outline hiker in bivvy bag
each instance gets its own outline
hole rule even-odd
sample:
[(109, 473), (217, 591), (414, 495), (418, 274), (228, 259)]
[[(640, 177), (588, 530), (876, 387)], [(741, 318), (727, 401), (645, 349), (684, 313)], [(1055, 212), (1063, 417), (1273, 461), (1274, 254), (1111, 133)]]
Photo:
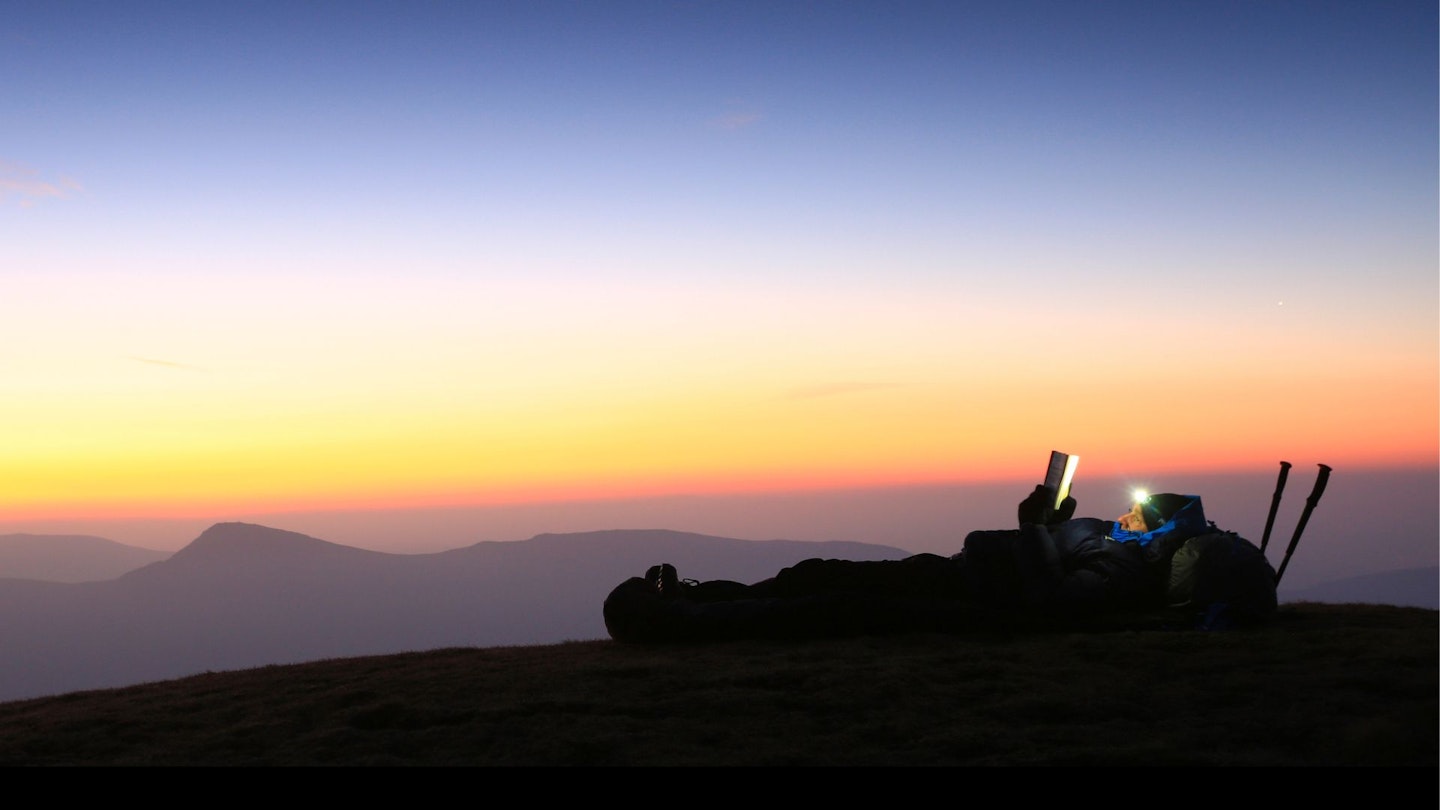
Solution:
[[(801, 638), (917, 631), (959, 632), (1065, 626), (1103, 615), (1174, 608), (1201, 625), (1218, 592), (1232, 604), (1246, 601), (1245, 614), (1261, 619), (1274, 605), (1274, 574), (1262, 557), (1237, 566), (1229, 557), (1248, 542), (1207, 522), (1199, 496), (1163, 494), (1140, 500), (1116, 520), (1072, 517), (1077, 503), (1069, 496), (1055, 509), (1053, 491), (1039, 485), (1018, 507), (1018, 529), (970, 532), (956, 555), (921, 554), (890, 561), (806, 560), (758, 583), (682, 580), (673, 565), (660, 564), (616, 587), (604, 602), (604, 619), (612, 639), (630, 642), (694, 641), (745, 638)], [(1243, 587), (1230, 581), (1239, 568), (1251, 573), (1245, 587), (1260, 593), (1249, 600), (1238, 600), (1227, 592)]]

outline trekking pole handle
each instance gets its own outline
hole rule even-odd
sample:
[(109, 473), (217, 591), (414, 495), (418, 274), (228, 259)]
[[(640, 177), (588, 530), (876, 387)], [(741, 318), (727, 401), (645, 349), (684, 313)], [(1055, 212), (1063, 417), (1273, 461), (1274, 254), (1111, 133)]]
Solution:
[(1314, 504), (1318, 502), (1326, 487), (1332, 468), (1324, 464), (1319, 464), (1319, 471), (1316, 482), (1311, 494), (1307, 499), (1308, 504), (1313, 508)]
[(1281, 460), (1280, 465), (1280, 470), (1273, 495), (1261, 543), (1261, 549), (1262, 553), (1266, 550), (1277, 513), (1290, 468), (1292, 466), (1290, 462)]
[(1283, 491), (1285, 483), (1292, 465), (1289, 461), (1280, 461), (1280, 470), (1276, 488), (1277, 492)]

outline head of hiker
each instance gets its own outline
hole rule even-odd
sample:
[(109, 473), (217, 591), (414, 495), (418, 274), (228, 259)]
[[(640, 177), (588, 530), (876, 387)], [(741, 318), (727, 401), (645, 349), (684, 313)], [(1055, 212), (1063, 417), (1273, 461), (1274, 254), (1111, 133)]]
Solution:
[(1190, 501), (1190, 497), (1168, 493), (1151, 495), (1140, 495), (1128, 511), (1117, 518), (1115, 522), (1124, 530), (1134, 532), (1147, 532), (1156, 530), (1165, 524), (1184, 506)]

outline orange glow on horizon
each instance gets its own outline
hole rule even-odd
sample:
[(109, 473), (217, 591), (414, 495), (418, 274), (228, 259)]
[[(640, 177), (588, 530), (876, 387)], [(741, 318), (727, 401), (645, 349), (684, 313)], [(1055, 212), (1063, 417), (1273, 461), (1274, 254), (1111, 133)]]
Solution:
[[(1044, 318), (968, 297), (748, 290), (635, 292), (629, 320), (594, 305), (602, 292), (624, 305), (625, 289), (499, 290), (519, 300), (537, 296), (544, 308), (499, 306), (478, 319), (463, 303), (495, 300), (495, 291), (445, 286), (422, 295), (407, 286), (360, 288), (349, 302), (326, 307), (284, 297), (281, 290), (233, 290), (245, 306), (215, 311), (219, 327), (187, 347), (205, 363), (138, 361), (167, 353), (143, 349), (113, 362), (89, 354), (27, 365), (0, 410), (6, 424), (21, 425), (0, 459), (0, 518), (196, 515), (618, 499), (636, 497), (1037, 480), (1052, 448), (1081, 455), (1080, 477), (1271, 468), (1278, 459), (1323, 461), (1336, 467), (1434, 466), (1440, 444), (1440, 374), (1433, 349), (1395, 337), (1241, 323), (1234, 331), (1216, 330), (1211, 322), (1141, 324), (1165, 329), (1166, 341), (1135, 342), (1130, 332), (1076, 331), (1056, 374), (1032, 373), (1055, 362), (1053, 336), (1012, 328)], [(156, 323), (155, 344), (168, 345), (161, 303), (144, 302), (125, 322)], [(1177, 369), (1177, 378), (1137, 387), (1120, 373), (1136, 362), (1148, 369)], [(249, 312), (269, 307), (276, 327), (257, 335), (249, 326)], [(411, 300), (409, 319), (380, 319), (391, 300)], [(529, 317), (538, 311), (557, 329), (535, 331)], [(976, 336), (1007, 335), (991, 348)]]
[[(345, 511), (396, 510), (603, 501), (672, 496), (716, 496), (746, 494), (780, 494), (830, 490), (898, 488), (916, 486), (960, 486), (1012, 481), (1022, 487), (1038, 481), (1043, 470), (1042, 462), (991, 467), (981, 471), (932, 470), (929, 474), (895, 471), (887, 475), (869, 471), (830, 471), (778, 470), (763, 474), (637, 475), (603, 481), (539, 482), (528, 485), (494, 486), (481, 489), (404, 487), (322, 491), (301, 494), (257, 493), (252, 496), (201, 494), (188, 498), (133, 496), (5, 503), (0, 505), (6, 520), (66, 520), (199, 518), (220, 520), (233, 515)], [(1271, 471), (1280, 459), (1308, 465), (1314, 454), (1188, 461), (1154, 465), (1115, 463), (1096, 454), (1082, 456), (1079, 479), (1156, 475), (1210, 474)], [(1339, 469), (1436, 469), (1435, 456), (1401, 459), (1333, 455), (1312, 458)]]

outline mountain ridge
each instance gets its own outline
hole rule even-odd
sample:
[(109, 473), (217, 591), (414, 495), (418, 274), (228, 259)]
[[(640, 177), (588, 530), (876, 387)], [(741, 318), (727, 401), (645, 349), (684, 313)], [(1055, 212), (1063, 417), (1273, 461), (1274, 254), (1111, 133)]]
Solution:
[(346, 546), (300, 533), (259, 524), (239, 522), (223, 522), (212, 525), (193, 540), (166, 559), (129, 573), (124, 576), (153, 576), (155, 571), (172, 571), (251, 562), (257, 555), (276, 563), (312, 565), (347, 560), (376, 559), (398, 555)]
[(1283, 594), (1283, 602), (1321, 602), (1334, 604), (1357, 603), (1375, 603), (1375, 593), (1387, 594), (1384, 604), (1440, 610), (1440, 565), (1370, 573), (1323, 582)]
[[(56, 583), (102, 582), (126, 576), (157, 562), (177, 561), (177, 565), (216, 564), (229, 557), (241, 560), (253, 554), (293, 554), (292, 565), (310, 556), (310, 563), (347, 557), (379, 559), (403, 557), (409, 559), (464, 555), (467, 549), (487, 548), (502, 556), (521, 547), (553, 546), (562, 552), (573, 553), (572, 544), (615, 541), (640, 549), (648, 542), (683, 541), (701, 544), (738, 540), (711, 534), (670, 529), (609, 529), (569, 532), (541, 532), (525, 540), (486, 540), (450, 549), (421, 553), (376, 551), (333, 542), (307, 534), (253, 522), (227, 521), (214, 523), (178, 551), (170, 552), (132, 546), (94, 535), (56, 535), (25, 533), (0, 535), (0, 579), (25, 579)], [(1352, 602), (1440, 608), (1440, 566), (1420, 566), (1333, 579), (1281, 591), (1281, 601)], [(826, 544), (829, 554), (846, 559), (874, 548), (878, 544), (850, 541), (800, 541), (778, 538), (766, 540), (739, 540), (743, 542)], [(703, 568), (693, 569), (704, 578), (719, 578)], [(908, 550), (882, 545), (900, 556), (909, 555)], [(86, 558), (95, 553), (99, 561)]]
[(0, 536), (0, 578), (28, 579), (67, 583), (102, 581), (113, 579), (139, 567), (168, 558), (173, 553), (120, 543), (106, 538), (90, 535), (14, 533)]
[(60, 585), (0, 579), (0, 608), (7, 617), (0, 630), (0, 700), (128, 684), (195, 673), (340, 657), (451, 647), (500, 646), (607, 638), (600, 609), (606, 594), (618, 583), (664, 560), (704, 577), (755, 581), (806, 558), (893, 559), (909, 555), (903, 549), (872, 544), (744, 540), (662, 530), (610, 530), (600, 533), (551, 534), (531, 541), (485, 542), (444, 552), (414, 555), (368, 551), (257, 524), (228, 523), (215, 525), (173, 555), (108, 581)]

